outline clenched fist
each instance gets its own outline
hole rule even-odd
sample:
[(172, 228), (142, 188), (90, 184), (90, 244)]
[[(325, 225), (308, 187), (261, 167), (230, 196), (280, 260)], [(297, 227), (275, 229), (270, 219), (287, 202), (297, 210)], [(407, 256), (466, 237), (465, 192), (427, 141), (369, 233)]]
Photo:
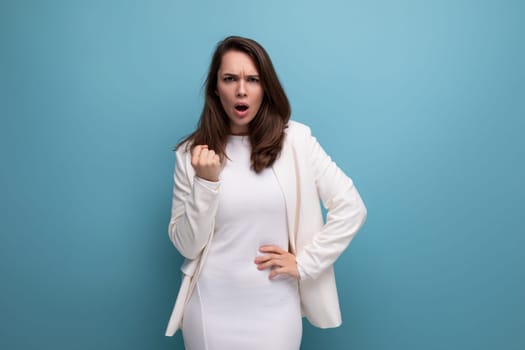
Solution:
[(195, 171), (197, 176), (205, 180), (217, 182), (219, 180), (219, 176), (221, 169), (221, 165), (220, 158), (213, 150), (209, 150), (207, 145), (198, 145), (193, 148), (192, 153), (192, 158), (191, 163)]

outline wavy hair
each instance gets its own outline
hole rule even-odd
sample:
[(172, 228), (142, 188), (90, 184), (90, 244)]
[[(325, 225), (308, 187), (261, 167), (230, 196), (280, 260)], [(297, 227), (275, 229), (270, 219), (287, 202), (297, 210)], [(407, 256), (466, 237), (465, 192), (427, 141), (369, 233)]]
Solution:
[(191, 150), (196, 145), (205, 144), (223, 159), (227, 156), (225, 152), (228, 134), (230, 133), (229, 119), (223, 107), (219, 97), (215, 92), (217, 87), (218, 77), (218, 71), (221, 65), (224, 54), (229, 51), (237, 51), (247, 54), (253, 61), (258, 71), (264, 94), (260, 108), (248, 127), (248, 133), (252, 148), (251, 153), (251, 167), (257, 173), (268, 167), (272, 166), (282, 150), (285, 134), (285, 130), (291, 114), (291, 107), (268, 54), (262, 46), (254, 40), (237, 36), (230, 36), (218, 43), (212, 58), (205, 84), (205, 99), (199, 122), (195, 131), (181, 141), (176, 148), (188, 141), (187, 145)]

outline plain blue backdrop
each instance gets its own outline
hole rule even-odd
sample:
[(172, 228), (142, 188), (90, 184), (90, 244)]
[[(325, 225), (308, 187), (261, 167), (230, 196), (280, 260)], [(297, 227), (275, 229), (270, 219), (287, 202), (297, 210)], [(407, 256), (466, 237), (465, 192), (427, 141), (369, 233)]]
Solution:
[(524, 187), (525, 75), (525, 3), (521, 1), (416, 0), (328, 1), (101, 1), (0, 1), (1, 226), (0, 249), (0, 349), (28, 349), (183, 349), (181, 335), (168, 339), (163, 334), (180, 283), (180, 258), (167, 236), (172, 191), (173, 145), (195, 127), (202, 105), (202, 85), (213, 48), (218, 41), (231, 33), (256, 38), (269, 51), (293, 107), (293, 119), (309, 124), (326, 151), (353, 178), (369, 209), (368, 222), (336, 265), (344, 324), (339, 329), (319, 330), (305, 324), (302, 350), (325, 349), (525, 349)]

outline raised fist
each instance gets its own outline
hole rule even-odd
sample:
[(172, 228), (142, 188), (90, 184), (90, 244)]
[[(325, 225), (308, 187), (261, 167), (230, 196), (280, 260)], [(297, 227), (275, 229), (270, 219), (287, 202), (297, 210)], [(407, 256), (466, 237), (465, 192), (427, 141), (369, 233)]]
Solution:
[(191, 163), (195, 171), (197, 176), (205, 180), (217, 182), (219, 180), (219, 176), (221, 169), (221, 165), (220, 158), (213, 150), (209, 150), (207, 145), (196, 145), (192, 151), (192, 158)]

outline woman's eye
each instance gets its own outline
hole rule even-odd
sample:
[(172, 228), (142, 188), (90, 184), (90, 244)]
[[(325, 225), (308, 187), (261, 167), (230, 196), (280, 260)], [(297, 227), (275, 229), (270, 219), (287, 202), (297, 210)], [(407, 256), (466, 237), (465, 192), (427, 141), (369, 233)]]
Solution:
[(259, 82), (259, 79), (254, 77), (250, 77), (252, 78), (248, 78), (248, 81), (251, 82)]
[(223, 78), (223, 81), (228, 82), (234, 81), (234, 78), (230, 76), (227, 76)]

